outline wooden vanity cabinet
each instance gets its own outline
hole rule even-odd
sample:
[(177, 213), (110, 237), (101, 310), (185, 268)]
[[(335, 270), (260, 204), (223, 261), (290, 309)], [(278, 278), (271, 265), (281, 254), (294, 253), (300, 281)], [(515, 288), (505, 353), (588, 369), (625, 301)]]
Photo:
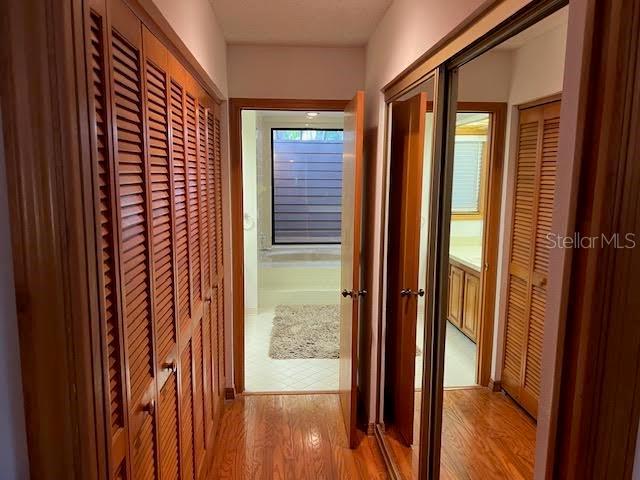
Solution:
[(457, 261), (451, 257), (449, 265), (449, 287), (447, 316), (449, 321), (476, 344), (479, 330), (480, 310), (480, 273), (476, 270), (467, 265)]

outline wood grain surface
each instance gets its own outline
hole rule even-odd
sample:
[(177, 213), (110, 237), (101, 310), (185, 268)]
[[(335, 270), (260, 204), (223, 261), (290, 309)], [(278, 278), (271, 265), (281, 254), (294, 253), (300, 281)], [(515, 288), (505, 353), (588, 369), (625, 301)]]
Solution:
[(357, 449), (349, 450), (337, 394), (316, 394), (312, 395), (257, 395), (240, 397), (229, 404), (223, 417), (216, 447), (216, 452), (209, 479), (365, 479), (388, 479), (383, 461), (373, 437), (360, 436)]

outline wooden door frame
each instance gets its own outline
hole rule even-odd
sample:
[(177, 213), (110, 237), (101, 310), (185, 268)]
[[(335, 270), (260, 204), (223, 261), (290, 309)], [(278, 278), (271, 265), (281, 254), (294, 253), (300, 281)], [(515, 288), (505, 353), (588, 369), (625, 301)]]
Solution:
[(482, 250), (482, 262), (480, 276), (480, 301), (481, 305), (478, 331), (476, 363), (476, 380), (477, 384), (495, 389), (494, 382), (491, 376), (491, 368), (493, 353), (493, 340), (495, 324), (495, 302), (497, 287), (498, 246), (500, 235), (501, 204), (505, 146), (506, 138), (507, 104), (502, 102), (457, 102), (457, 112), (472, 112), (489, 113), (491, 117), (489, 137), (490, 147), (486, 169), (485, 187), (483, 193), (484, 200)]
[(233, 340), (232, 344), (233, 366), (233, 388), (228, 394), (228, 398), (232, 398), (237, 394), (242, 394), (245, 389), (245, 375), (244, 354), (245, 332), (244, 283), (244, 244), (243, 221), (243, 183), (242, 160), (242, 110), (306, 111), (344, 111), (350, 100), (298, 99), (240, 98), (230, 98), (229, 103), (229, 137), (231, 200), (231, 245), (232, 253), (231, 257), (232, 273), (232, 304)]

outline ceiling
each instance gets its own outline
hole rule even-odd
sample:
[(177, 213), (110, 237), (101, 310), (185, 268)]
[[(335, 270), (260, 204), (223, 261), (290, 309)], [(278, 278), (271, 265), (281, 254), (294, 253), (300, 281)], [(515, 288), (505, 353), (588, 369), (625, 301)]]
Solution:
[(306, 46), (363, 46), (393, 0), (210, 0), (226, 40), (231, 44)]

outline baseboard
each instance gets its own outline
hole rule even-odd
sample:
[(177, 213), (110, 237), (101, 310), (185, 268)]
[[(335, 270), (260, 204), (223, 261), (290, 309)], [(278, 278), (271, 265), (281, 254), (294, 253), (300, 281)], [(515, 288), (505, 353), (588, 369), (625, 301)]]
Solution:
[(371, 422), (367, 424), (366, 432), (367, 436), (374, 436), (375, 434), (375, 423)]
[(501, 381), (490, 378), (488, 386), (489, 390), (493, 392), (499, 392), (502, 390)]
[(225, 400), (234, 400), (236, 396), (235, 389), (232, 387), (227, 387), (226, 389), (225, 387), (224, 396)]

